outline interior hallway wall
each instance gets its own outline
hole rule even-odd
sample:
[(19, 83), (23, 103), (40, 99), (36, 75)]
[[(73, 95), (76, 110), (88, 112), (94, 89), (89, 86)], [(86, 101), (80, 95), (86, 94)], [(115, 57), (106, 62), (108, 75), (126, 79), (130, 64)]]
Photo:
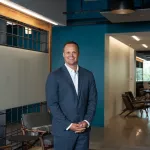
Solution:
[(130, 89), (130, 51), (134, 51), (133, 49), (121, 42), (110, 36), (106, 36), (106, 40), (105, 59), (105, 107), (104, 112), (105, 120), (105, 126), (109, 124), (110, 119), (114, 116), (118, 115), (121, 111), (123, 107), (122, 99), (121, 96), (122, 94)]
[(133, 50), (130, 46), (130, 52), (129, 50), (130, 54), (129, 59), (130, 66), (129, 64), (130, 69), (129, 74), (130, 74), (129, 83), (129, 90), (133, 92), (134, 95), (136, 95), (136, 56), (135, 52), (136, 54), (135, 50)]

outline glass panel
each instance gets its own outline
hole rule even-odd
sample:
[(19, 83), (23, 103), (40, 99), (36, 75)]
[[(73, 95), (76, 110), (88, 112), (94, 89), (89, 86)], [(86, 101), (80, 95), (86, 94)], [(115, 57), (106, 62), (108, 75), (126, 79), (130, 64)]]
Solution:
[(19, 34), (18, 33), (17, 25), (13, 25), (13, 34), (15, 35)]
[[(41, 30), (34, 28), (33, 29), (27, 26), (24, 25), (26, 24), (21, 24), (23, 25), (10, 21), (8, 21), (2, 20), (0, 18), (0, 44), (5, 45), (5, 44), (10, 46), (19, 47), (21, 48), (35, 50), (35, 51), (48, 52), (47, 47), (48, 32), (47, 31)], [(3, 23), (5, 25), (5, 29), (1, 27)], [(6, 35), (3, 33), (6, 32)]]
[(45, 43), (41, 43), (41, 51), (43, 52), (47, 52), (47, 44)]
[(31, 112), (36, 112), (37, 107), (36, 109), (37, 105), (35, 104), (29, 105), (31, 106), (31, 110), (30, 108)]
[(11, 122), (11, 109), (7, 109), (6, 112), (6, 120), (8, 122), (6, 123)]
[(24, 31), (24, 28), (21, 26), (19, 26), (19, 36), (25, 36), (23, 35)]
[(31, 40), (32, 38), (32, 29), (30, 27), (28, 31), (29, 37)]
[(40, 37), (41, 33), (40, 32), (36, 33), (39, 34), (37, 36), (37, 40), (40, 41)]
[(7, 33), (13, 34), (12, 33), (12, 25), (11, 24), (7, 24)]
[(7, 36), (7, 45), (12, 46), (12, 36), (8, 35)]
[(23, 114), (26, 114), (27, 112), (27, 108), (28, 110), (27, 106), (23, 106)]
[(37, 41), (37, 31), (35, 30), (33, 30), (33, 40)]
[(37, 42), (33, 41), (33, 48), (31, 49), (36, 50), (36, 43)]
[(33, 111), (33, 104), (29, 105), (28, 106), (28, 113), (32, 113)]
[(12, 108), (12, 122), (17, 122), (17, 108)]
[(4, 32), (8, 32), (5, 30), (7, 29), (6, 25), (6, 21), (1, 19), (0, 20), (0, 31)]
[(19, 107), (18, 110), (18, 121), (20, 121), (22, 116), (22, 110), (23, 112), (22, 107)]
[(43, 32), (41, 35), (41, 42), (47, 42), (47, 36), (46, 32)]
[(29, 39), (29, 49), (32, 49), (32, 41), (33, 40)]
[(19, 37), (18, 45), (21, 49), (23, 46), (23, 38), (21, 37)]
[(40, 106), (41, 106), (39, 102), (37, 105), (37, 112), (40, 112)]
[(46, 32), (46, 43), (48, 43), (48, 32)]
[(6, 44), (6, 40), (7, 36), (6, 38), (6, 33), (0, 33), (0, 44), (5, 45)]
[(13, 46), (17, 47), (18, 45), (17, 36), (13, 36)]
[(150, 61), (143, 61), (143, 81), (150, 81)]
[(36, 44), (37, 47), (36, 48), (37, 51), (40, 51), (40, 43), (38, 41)]
[(27, 49), (29, 48), (28, 43), (29, 45), (29, 40), (28, 39), (24, 39), (24, 48)]
[(25, 30), (24, 34), (25, 35), (23, 36), (28, 38), (29, 36), (29, 32), (28, 27), (23, 28), (25, 29), (24, 32)]
[(143, 81), (143, 68), (136, 68), (136, 81)]

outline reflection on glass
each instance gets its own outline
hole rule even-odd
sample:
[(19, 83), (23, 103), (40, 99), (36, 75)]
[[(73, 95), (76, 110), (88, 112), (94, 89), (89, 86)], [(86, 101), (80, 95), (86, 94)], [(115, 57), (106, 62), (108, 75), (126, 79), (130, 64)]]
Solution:
[(27, 38), (29, 37), (28, 31), (28, 27), (25, 27), (24, 30), (24, 37), (28, 37)]
[(136, 81), (143, 81), (143, 68), (136, 68)]
[(143, 61), (143, 81), (150, 81), (150, 61)]
[[(0, 26), (1, 24), (0, 33), (0, 44), (5, 45), (13, 46), (22, 48), (27, 49), (35, 50), (36, 51), (47, 52), (47, 50), (48, 40), (47, 42), (48, 33), (47, 31), (36, 28), (33, 28), (20, 22), (13, 20), (8, 21), (7, 19), (5, 20), (1, 20), (0, 18)], [(5, 33), (7, 34), (2, 34)], [(3, 26), (4, 24), (4, 28)]]
[(150, 61), (148, 61), (144, 60), (143, 63), (143, 68), (136, 68), (136, 81), (150, 81)]
[(32, 34), (32, 29), (30, 28), (28, 28), (28, 34)]

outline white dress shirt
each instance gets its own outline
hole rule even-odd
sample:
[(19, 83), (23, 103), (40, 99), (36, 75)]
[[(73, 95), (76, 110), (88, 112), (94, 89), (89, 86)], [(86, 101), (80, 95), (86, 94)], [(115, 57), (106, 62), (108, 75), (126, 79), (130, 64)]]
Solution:
[(66, 63), (65, 65), (69, 73), (74, 84), (77, 95), (78, 95), (78, 72), (79, 68), (78, 65), (76, 71), (75, 71), (71, 68), (69, 66), (68, 67)]
[[(65, 63), (65, 65), (69, 73), (74, 84), (77, 95), (78, 95), (78, 73), (79, 68), (78, 64), (77, 67), (76, 71), (71, 68)], [(66, 130), (69, 130), (70, 126), (71, 128), (72, 122), (67, 128)], [(83, 120), (87, 122), (89, 128), (90, 124), (87, 120)]]

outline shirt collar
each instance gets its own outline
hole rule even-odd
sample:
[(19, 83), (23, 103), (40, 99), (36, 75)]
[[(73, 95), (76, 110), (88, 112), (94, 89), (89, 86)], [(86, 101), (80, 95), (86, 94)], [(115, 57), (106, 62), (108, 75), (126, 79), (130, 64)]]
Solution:
[(78, 73), (79, 67), (77, 64), (77, 68), (75, 72), (72, 68), (70, 68), (65, 62), (65, 65), (67, 69), (70, 73), (74, 72)]

